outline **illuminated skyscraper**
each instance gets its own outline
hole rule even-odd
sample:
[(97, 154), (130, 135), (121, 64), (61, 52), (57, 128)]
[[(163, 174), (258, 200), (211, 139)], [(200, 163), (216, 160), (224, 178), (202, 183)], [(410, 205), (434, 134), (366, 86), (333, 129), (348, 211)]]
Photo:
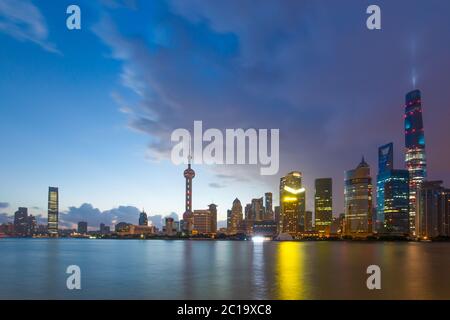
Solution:
[(49, 236), (53, 237), (58, 236), (58, 227), (59, 205), (59, 195), (58, 188), (56, 187), (49, 187), (48, 200), (48, 230)]
[(238, 233), (238, 231), (239, 227), (242, 222), (243, 218), (242, 206), (240, 201), (237, 197), (233, 202), (232, 208), (229, 213), (229, 219), (228, 230), (227, 230), (229, 234), (234, 234)]
[(415, 236), (416, 208), (416, 196), (417, 190), (420, 185), (426, 178), (426, 165), (425, 140), (422, 113), (422, 108), (421, 93), (418, 89), (410, 92), (406, 96), (406, 100), (404, 120), (405, 130), (405, 136), (406, 156), (405, 160), (407, 169), (409, 172), (409, 208), (410, 230), (411, 234)]
[(183, 219), (184, 221), (183, 226), (184, 230), (183, 231), (188, 234), (192, 232), (194, 224), (192, 209), (192, 180), (195, 176), (195, 171), (191, 167), (191, 156), (189, 156), (188, 168), (184, 172), (184, 176), (186, 180), (185, 195), (185, 211), (183, 215)]
[(330, 228), (332, 221), (332, 178), (323, 178), (321, 179), (316, 179), (315, 182), (315, 231), (322, 235), (330, 235)]
[(280, 212), (279, 233), (288, 233), (292, 236), (297, 236), (298, 233), (305, 231), (305, 226), (300, 224), (305, 221), (305, 188), (302, 187), (302, 175), (299, 171), (294, 171), (285, 176), (280, 179)]
[(363, 158), (361, 162), (356, 169), (347, 171), (346, 173), (345, 188), (345, 234), (353, 236), (366, 236), (372, 234), (372, 180), (370, 174), (370, 168)]
[(393, 142), (379, 148), (379, 170), (377, 178), (377, 219), (383, 227), (378, 232), (385, 233), (400, 235), (407, 235), (409, 232), (409, 172), (406, 170), (394, 170), (393, 161)]
[(420, 187), (417, 191), (417, 205), (416, 228), (416, 236), (420, 238), (430, 239), (431, 238), (446, 236), (446, 237), (450, 236), (449, 230), (450, 208), (450, 190), (442, 187), (442, 181), (425, 181), (421, 183)]
[(194, 210), (193, 215), (193, 229), (197, 231), (197, 233), (202, 234), (207, 234), (212, 233), (211, 227), (211, 223), (212, 217), (210, 210)]

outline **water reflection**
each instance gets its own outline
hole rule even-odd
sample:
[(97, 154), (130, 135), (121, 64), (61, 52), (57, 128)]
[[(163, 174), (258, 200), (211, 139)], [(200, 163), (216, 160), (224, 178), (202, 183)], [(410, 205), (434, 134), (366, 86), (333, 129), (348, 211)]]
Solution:
[(303, 277), (305, 264), (304, 257), (303, 243), (293, 242), (282, 242), (278, 244), (277, 253), (276, 271), (277, 277), (277, 285), (278, 289), (276, 298), (286, 300), (298, 300), (306, 298), (305, 287), (306, 284)]
[[(44, 239), (0, 239), (0, 298), (37, 299), (267, 299), (439, 299), (450, 299), (450, 243), (312, 242), (275, 242), (253, 243), (249, 241), (173, 241)], [(82, 291), (67, 290), (65, 269), (72, 264), (80, 265), (82, 274)], [(366, 286), (366, 268), (372, 264), (380, 265), (382, 272), (382, 290), (368, 290)]]

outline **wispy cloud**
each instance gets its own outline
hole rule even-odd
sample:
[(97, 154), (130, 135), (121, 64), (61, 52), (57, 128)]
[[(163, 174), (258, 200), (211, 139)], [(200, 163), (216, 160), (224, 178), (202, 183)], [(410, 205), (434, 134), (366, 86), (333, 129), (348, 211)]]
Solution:
[(9, 203), (7, 202), (0, 202), (0, 209), (4, 209), (9, 207)]
[(18, 1), (14, 0), (2, 0), (0, 3), (0, 31), (5, 33), (21, 41), (30, 41), (37, 44), (47, 51), (54, 53), (60, 53), (56, 46), (48, 40), (48, 30), (46, 21), (40, 10), (31, 1), (27, 0)]
[(211, 183), (209, 183), (209, 187), (218, 189), (227, 187), (225, 185), (213, 182)]

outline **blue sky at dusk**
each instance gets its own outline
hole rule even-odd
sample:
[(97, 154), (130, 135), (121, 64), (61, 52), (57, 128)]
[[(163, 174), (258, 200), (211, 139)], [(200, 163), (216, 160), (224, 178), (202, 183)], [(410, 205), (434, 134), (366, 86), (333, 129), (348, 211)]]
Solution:
[[(48, 185), (60, 187), (60, 207), (67, 224), (85, 218), (91, 225), (100, 223), (102, 211), (108, 224), (116, 219), (137, 219), (135, 210), (143, 208), (151, 215), (183, 214), (184, 208), (184, 166), (174, 166), (170, 160), (170, 133), (177, 128), (192, 129), (194, 120), (202, 120), (205, 128), (280, 128), (280, 172), (274, 176), (260, 176), (256, 166), (195, 166), (193, 209), (204, 209), (211, 201), (219, 205), (219, 219), (223, 220), (236, 196), (245, 204), (269, 191), (274, 192), (276, 203), (279, 178), (289, 171), (300, 170), (305, 178), (309, 209), (313, 209), (313, 183), (315, 178), (332, 177), (334, 181), (334, 215), (343, 212), (343, 171), (354, 168), (364, 154), (372, 169), (372, 177), (376, 178), (378, 146), (394, 141), (396, 168), (403, 168), (403, 106), (405, 93), (413, 89), (412, 76), (417, 75), (417, 88), (422, 89), (429, 178), (443, 180), (450, 187), (450, 104), (450, 35), (450, 2), (442, 0), (420, 1), (376, 1), (382, 9), (382, 31), (369, 31), (366, 27), (366, 7), (374, 1), (351, 0), (347, 1), (248, 1), (244, 0), (212, 1), (191, 0), (149, 1), (24, 1), (0, 0), (0, 219), (5, 220), (20, 206), (29, 207), (31, 212), (46, 217)], [(83, 29), (70, 31), (66, 27), (66, 7), (71, 4), (80, 5)]]

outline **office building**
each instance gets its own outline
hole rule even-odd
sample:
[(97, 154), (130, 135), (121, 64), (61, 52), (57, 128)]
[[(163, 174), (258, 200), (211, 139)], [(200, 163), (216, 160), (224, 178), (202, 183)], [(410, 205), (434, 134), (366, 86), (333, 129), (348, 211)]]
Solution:
[(280, 216), (279, 229), (280, 233), (288, 233), (293, 237), (297, 236), (299, 232), (303, 232), (305, 228), (304, 223), (306, 194), (305, 189), (302, 185), (302, 174), (297, 171), (293, 171), (280, 179)]
[(264, 220), (274, 220), (273, 203), (273, 194), (270, 192), (266, 192), (265, 195), (265, 201), (264, 216)]
[(140, 213), (139, 220), (138, 224), (141, 226), (148, 226), (148, 217), (145, 211), (144, 210)]
[(211, 233), (216, 233), (217, 231), (217, 205), (215, 204), (210, 204), (208, 207), (208, 209), (211, 215), (211, 225), (210, 227)]
[(409, 234), (410, 230), (409, 211), (409, 172), (406, 170), (395, 170), (393, 164), (394, 160), (393, 153), (393, 143), (389, 143), (379, 148), (379, 168), (377, 178), (377, 198), (376, 221), (374, 218), (373, 222), (379, 222), (378, 232), (385, 234), (404, 236)]
[(242, 223), (243, 218), (242, 207), (240, 200), (237, 197), (233, 202), (231, 211), (230, 209), (229, 212), (229, 223), (227, 226), (227, 232), (230, 234), (234, 234), (238, 233), (239, 227)]
[(450, 204), (450, 189), (442, 188), (442, 181), (423, 181), (417, 191), (417, 203), (416, 226), (416, 237), (423, 239), (430, 239), (440, 237), (450, 237), (449, 224), (450, 214), (449, 210)]
[(24, 236), (28, 235), (28, 209), (24, 207), (19, 207), (17, 211), (15, 212), (14, 217), (14, 226), (15, 234), (19, 236)]
[(58, 230), (59, 208), (59, 192), (57, 187), (49, 187), (48, 196), (48, 232), (49, 236), (54, 237), (58, 236)]
[(199, 234), (208, 234), (212, 233), (211, 226), (212, 215), (210, 211), (208, 210), (194, 210), (193, 215), (193, 230), (194, 230)]
[(332, 207), (333, 203), (332, 194), (332, 179), (330, 178), (315, 179), (315, 231), (321, 235), (330, 235), (330, 228), (332, 221)]
[(78, 222), (78, 226), (77, 230), (79, 234), (87, 234), (88, 232), (88, 223), (84, 221), (80, 221), (82, 222)]
[(346, 172), (344, 201), (345, 207), (345, 234), (350, 236), (359, 237), (364, 237), (372, 234), (372, 179), (370, 175), (370, 168), (363, 158), (360, 164), (354, 169)]
[(177, 227), (173, 218), (171, 217), (166, 217), (165, 220), (165, 225), (163, 231), (167, 236), (173, 236), (177, 234)]

